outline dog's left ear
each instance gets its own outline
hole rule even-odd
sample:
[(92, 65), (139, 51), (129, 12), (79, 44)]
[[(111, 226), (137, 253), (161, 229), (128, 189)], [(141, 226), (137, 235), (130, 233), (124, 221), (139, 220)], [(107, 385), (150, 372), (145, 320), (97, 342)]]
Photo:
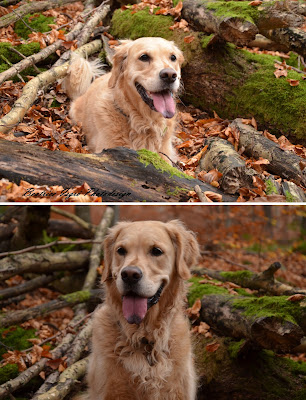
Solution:
[(121, 44), (116, 48), (115, 53), (112, 60), (113, 64), (113, 66), (108, 84), (109, 88), (114, 88), (118, 79), (120, 75), (124, 70), (125, 65), (129, 47), (130, 47), (133, 42), (132, 40), (125, 40), (120, 42), (123, 44)]
[(177, 220), (171, 220), (167, 225), (169, 234), (175, 246), (176, 250), (176, 266), (178, 273), (181, 278), (186, 279), (190, 278), (190, 270), (191, 266), (197, 262), (200, 255), (200, 252), (198, 243), (193, 232), (187, 230), (181, 221)]

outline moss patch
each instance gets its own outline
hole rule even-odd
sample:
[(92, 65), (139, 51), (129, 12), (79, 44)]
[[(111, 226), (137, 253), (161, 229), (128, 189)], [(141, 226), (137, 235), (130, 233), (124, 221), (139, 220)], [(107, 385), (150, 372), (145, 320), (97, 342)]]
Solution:
[(0, 383), (1, 385), (8, 381), (9, 380), (17, 377), (19, 373), (17, 364), (8, 364), (0, 368)]
[[(52, 17), (47, 17), (42, 14), (28, 14), (23, 17), (23, 19), (33, 30), (34, 31), (43, 33), (44, 32), (50, 31), (50, 27), (49, 24), (54, 24), (54, 18)], [(20, 20), (15, 23), (15, 25), (14, 29), (18, 36), (19, 36), (25, 39), (28, 39), (28, 35), (32, 33), (32, 31), (21, 21), (23, 20)]]
[(239, 351), (246, 341), (247, 340), (243, 339), (237, 342), (232, 340), (228, 346), (228, 350), (230, 358), (235, 359), (237, 359)]
[(297, 202), (298, 200), (297, 198), (288, 191), (285, 191), (285, 196), (287, 201), (290, 202)]
[[(30, 347), (31, 343), (27, 340), (35, 337), (35, 329), (30, 329), (26, 330), (17, 326), (13, 326), (9, 328), (4, 328), (0, 329), (0, 341), (11, 349), (14, 350), (24, 350)], [(1, 356), (8, 351), (4, 346), (0, 346), (0, 356)]]
[[(221, 286), (217, 286), (210, 284), (203, 284), (199, 283), (199, 282), (204, 279), (200, 277), (193, 277), (188, 281), (194, 284), (188, 289), (188, 302), (191, 307), (198, 298), (202, 299), (201, 298), (205, 295), (216, 294), (223, 294), (228, 295), (228, 290), (225, 288)], [(217, 282), (216, 280), (212, 280), (212, 282)]]
[(89, 290), (82, 290), (84, 291), (80, 291), (61, 296), (59, 298), (68, 302), (69, 303), (81, 302), (85, 302), (89, 299), (91, 295)]
[(240, 281), (242, 282), (243, 280), (252, 278), (253, 274), (254, 275), (251, 271), (245, 270), (241, 271), (229, 272), (231, 271), (225, 272), (221, 272), (220, 275), (229, 281), (234, 280), (235, 282)]
[(285, 77), (276, 79), (273, 73), (275, 69), (274, 64), (275, 56), (254, 54), (244, 50), (240, 50), (244, 55), (246, 60), (251, 64), (257, 68), (257, 71), (249, 76), (247, 80), (242, 85), (235, 88), (232, 95), (227, 96), (229, 112), (237, 116), (238, 112), (246, 116), (253, 116), (257, 119), (280, 130), (286, 134), (290, 133), (294, 135), (298, 138), (306, 138), (306, 104), (305, 100), (306, 96), (306, 83), (301, 79), (301, 75), (294, 71), (288, 71), (288, 78), (299, 80), (300, 82), (299, 86), (291, 87)]
[(167, 163), (157, 154), (148, 150), (144, 149), (138, 151), (137, 152), (139, 156), (139, 161), (147, 166), (151, 164), (156, 169), (162, 172), (162, 173), (166, 172), (167, 173), (172, 177), (174, 176), (178, 176), (179, 178), (194, 179), (186, 174), (185, 174), (181, 172), (177, 169), (173, 167), (172, 167)]
[(119, 9), (114, 12), (112, 20), (111, 33), (114, 36), (118, 38), (127, 38), (134, 40), (141, 37), (162, 37), (171, 41), (173, 35), (172, 31), (168, 28), (173, 24), (173, 20), (171, 16), (153, 15), (149, 14), (148, 9), (145, 9), (132, 14), (133, 11), (129, 9), (123, 11)]
[(259, 12), (257, 7), (253, 7), (249, 6), (249, 1), (222, 1), (208, 2), (204, 1), (205, 7), (210, 10), (214, 10), (214, 14), (217, 16), (226, 17), (238, 17), (248, 21), (254, 23), (256, 22), (259, 16)]
[(278, 193), (276, 188), (272, 181), (268, 179), (265, 181), (266, 187), (266, 194), (269, 195), (276, 194)]
[(205, 49), (210, 41), (214, 36), (214, 34), (209, 35), (207, 36), (208, 35), (202, 36), (202, 37), (200, 41), (201, 45), (202, 48)]
[(295, 323), (300, 323), (306, 315), (306, 309), (300, 306), (299, 302), (292, 302), (287, 300), (288, 296), (264, 296), (259, 298), (252, 297), (252, 298), (237, 299), (233, 299), (232, 303), (234, 308), (242, 309), (245, 316), (255, 316), (253, 317), (267, 316), (265, 317), (273, 316)]

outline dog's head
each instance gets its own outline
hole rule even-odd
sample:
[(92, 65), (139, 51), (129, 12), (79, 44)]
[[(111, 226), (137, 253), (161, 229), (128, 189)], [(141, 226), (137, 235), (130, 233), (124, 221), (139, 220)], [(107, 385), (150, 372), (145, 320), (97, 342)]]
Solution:
[(134, 222), (121, 222), (111, 229), (105, 241), (104, 248), (104, 267), (102, 279), (112, 289), (108, 295), (114, 295), (122, 304), (123, 317), (131, 324), (140, 324), (145, 317), (149, 309), (155, 305), (164, 294), (172, 281), (187, 279), (190, 275), (189, 268), (196, 262), (199, 255), (199, 249), (198, 244), (193, 234), (185, 229), (181, 222), (175, 220), (167, 223), (156, 221)]
[(113, 60), (113, 67), (111, 76), (109, 82), (109, 86), (114, 88), (120, 77), (124, 77), (124, 81), (128, 83), (130, 90), (134, 91), (147, 105), (151, 109), (162, 114), (166, 118), (172, 118), (175, 113), (175, 103), (174, 96), (180, 87), (181, 72), (180, 68), (184, 60), (182, 52), (176, 47), (174, 43), (161, 38), (151, 37), (149, 38), (140, 38), (134, 41), (124, 41), (116, 50)]

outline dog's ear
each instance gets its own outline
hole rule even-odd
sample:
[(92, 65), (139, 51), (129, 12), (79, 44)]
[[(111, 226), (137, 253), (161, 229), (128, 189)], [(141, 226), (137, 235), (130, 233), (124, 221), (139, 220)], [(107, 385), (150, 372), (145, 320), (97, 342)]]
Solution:
[(123, 227), (127, 226), (130, 223), (126, 222), (119, 222), (119, 223), (114, 226), (115, 227), (110, 228), (106, 237), (104, 241), (104, 246), (103, 250), (104, 256), (104, 267), (102, 273), (101, 281), (104, 282), (107, 280), (112, 278), (112, 263), (114, 246), (117, 238), (119, 235)]
[(120, 42), (122, 43), (115, 49), (115, 53), (112, 60), (113, 66), (108, 84), (109, 88), (114, 88), (119, 77), (119, 76), (124, 70), (129, 47), (130, 47), (133, 42), (132, 40), (125, 40)]
[(190, 278), (190, 270), (191, 266), (195, 264), (200, 256), (200, 252), (198, 243), (193, 232), (187, 230), (181, 221), (175, 220), (171, 220), (167, 225), (168, 231), (173, 242), (176, 250), (176, 268), (178, 273), (181, 278), (186, 279)]

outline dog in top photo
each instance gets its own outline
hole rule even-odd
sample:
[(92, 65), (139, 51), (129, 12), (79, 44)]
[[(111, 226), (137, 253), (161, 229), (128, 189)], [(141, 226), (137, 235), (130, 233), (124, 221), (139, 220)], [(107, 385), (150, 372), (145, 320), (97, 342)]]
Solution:
[(105, 297), (104, 304), (94, 313), (92, 348), (87, 379), (89, 392), (77, 399), (100, 400), (196, 400), (196, 380), (191, 343), (189, 322), (184, 312), (184, 302), (186, 293), (184, 280), (190, 277), (190, 268), (199, 258), (199, 246), (192, 232), (188, 231), (180, 221), (174, 220), (167, 223), (157, 221), (133, 222), (121, 222), (111, 229), (105, 241), (104, 250), (104, 266), (102, 277), (104, 283)]
[(122, 146), (136, 150), (147, 149), (160, 154), (167, 162), (176, 161), (176, 155), (172, 143), (175, 125), (176, 102), (175, 97), (180, 86), (181, 73), (180, 69), (184, 59), (181, 51), (176, 47), (174, 43), (161, 38), (152, 37), (134, 40), (125, 40), (115, 49), (112, 71), (92, 81), (99, 73), (97, 62), (89, 62), (79, 56), (73, 55), (67, 75), (63, 82), (63, 86), (69, 97), (73, 100), (70, 111), (70, 115), (73, 121), (81, 125), (86, 137), (90, 152), (98, 153), (105, 149)]

